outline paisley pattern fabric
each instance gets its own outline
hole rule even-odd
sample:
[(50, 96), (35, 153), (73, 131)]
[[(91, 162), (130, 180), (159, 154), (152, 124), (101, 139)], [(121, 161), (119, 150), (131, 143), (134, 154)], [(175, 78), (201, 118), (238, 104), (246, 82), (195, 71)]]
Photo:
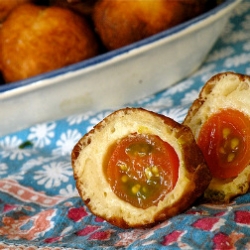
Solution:
[[(250, 249), (250, 194), (248, 193), (233, 200), (231, 204), (225, 205), (196, 204), (185, 212), (148, 229), (132, 229), (122, 230), (91, 214), (78, 195), (73, 177), (70, 156), (71, 151), (76, 142), (97, 123), (114, 110), (102, 110), (97, 113), (89, 112), (68, 117), (64, 119), (36, 125), (15, 133), (0, 137), (0, 249), (85, 249), (189, 249)], [(222, 34), (203, 64), (193, 75), (165, 90), (124, 106), (141, 107), (169, 116), (179, 122), (183, 120), (191, 103), (197, 96), (201, 88), (209, 78), (219, 72), (230, 71), (246, 74), (250, 74), (250, 0), (244, 0), (233, 13)]]

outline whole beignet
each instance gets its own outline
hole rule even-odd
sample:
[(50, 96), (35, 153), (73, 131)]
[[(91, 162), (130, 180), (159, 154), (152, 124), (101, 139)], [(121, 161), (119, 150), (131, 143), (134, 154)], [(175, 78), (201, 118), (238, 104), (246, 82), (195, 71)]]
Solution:
[(24, 4), (14, 9), (2, 25), (1, 30), (0, 42), (1, 48), (1, 67), (4, 78), (7, 83), (21, 80), (64, 67), (92, 57), (98, 54), (98, 43), (94, 33), (86, 19), (79, 15), (68, 9), (54, 6), (40, 6), (32, 4)]
[(149, 0), (132, 0), (134, 1), (126, 0), (98, 0), (94, 7), (93, 14), (93, 18), (96, 30), (107, 49), (113, 50), (138, 41), (142, 39), (153, 35), (177, 25), (198, 15), (204, 12), (207, 4), (207, 0)]
[(81, 197), (93, 214), (103, 218), (116, 226), (124, 228), (149, 226), (175, 215), (187, 209), (203, 192), (210, 180), (210, 175), (200, 150), (196, 144), (189, 128), (180, 124), (169, 118), (159, 114), (139, 108), (126, 108), (114, 112), (94, 127), (91, 131), (81, 138), (72, 151), (72, 165), (77, 188)]
[(36, 1), (34, 0), (0, 0), (0, 23), (4, 21), (9, 14), (10, 14), (12, 10), (18, 6), (22, 5), (23, 4), (29, 3), (33, 3)]

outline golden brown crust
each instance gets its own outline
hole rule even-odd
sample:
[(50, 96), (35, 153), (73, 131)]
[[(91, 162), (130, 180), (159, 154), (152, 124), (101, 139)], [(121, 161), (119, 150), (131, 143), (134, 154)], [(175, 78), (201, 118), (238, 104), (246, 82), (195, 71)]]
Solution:
[(98, 51), (98, 45), (95, 37), (86, 20), (81, 17), (70, 10), (58, 7), (44, 7), (31, 4), (25, 4), (18, 7), (14, 10), (3, 24), (1, 34), (2, 66), (2, 70), (4, 77), (7, 82), (11, 82), (20, 80), (69, 65), (97, 55)]
[[(159, 114), (139, 108), (124, 108), (126, 109), (117, 110), (95, 126), (91, 131), (81, 138), (72, 151), (72, 165), (77, 188), (80, 195), (92, 213), (121, 228), (138, 227), (147, 227), (173, 216), (187, 209), (203, 192), (210, 181), (211, 177), (200, 150), (196, 144), (192, 134), (189, 128), (176, 122), (169, 118)], [(105, 156), (110, 144), (130, 133), (135, 131), (145, 133), (155, 134), (172, 145), (178, 154), (180, 161), (179, 178), (173, 191), (165, 197), (163, 201), (154, 206), (144, 209), (137, 208), (119, 198), (111, 191), (109, 186), (103, 173), (103, 164)], [(96, 189), (94, 193), (92, 189)], [(98, 155), (98, 160), (95, 156)], [(92, 177), (90, 179), (90, 172)]]
[(3, 22), (6, 18), (11, 12), (16, 7), (26, 3), (32, 3), (35, 1), (33, 0), (0, 0), (0, 22)]
[(205, 1), (195, 1), (191, 0), (185, 1), (150, 0), (145, 1), (141, 0), (133, 1), (123, 0), (100, 0), (94, 7), (93, 18), (97, 32), (98, 32), (105, 46), (110, 50), (119, 48), (155, 34), (172, 27), (200, 14), (205, 11)]
[(230, 77), (235, 77), (237, 78), (239, 82), (244, 82), (249, 80), (249, 76), (233, 72), (221, 72), (223, 73), (219, 73), (211, 77), (206, 83), (201, 90), (198, 97), (192, 104), (183, 122), (183, 124), (188, 124), (191, 122), (190, 121), (196, 113), (202, 106), (203, 104), (207, 99), (210, 94), (213, 90), (213, 89), (219, 81), (220, 82), (223, 78)]

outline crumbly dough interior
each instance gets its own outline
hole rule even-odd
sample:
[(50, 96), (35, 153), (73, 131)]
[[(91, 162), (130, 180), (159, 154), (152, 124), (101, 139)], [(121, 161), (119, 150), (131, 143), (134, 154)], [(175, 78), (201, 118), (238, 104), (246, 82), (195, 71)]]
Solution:
[[(156, 214), (168, 206), (170, 210), (173, 203), (181, 198), (187, 190), (193, 190), (195, 185), (189, 172), (185, 169), (182, 157), (182, 151), (181, 147), (182, 141), (175, 138), (175, 129), (166, 125), (159, 117), (153, 117), (147, 113), (133, 112), (125, 116), (121, 112), (119, 117), (116, 119), (110, 120), (108, 126), (104, 123), (101, 129), (92, 134), (91, 141), (79, 155), (75, 163), (75, 171), (80, 182), (85, 188), (80, 189), (81, 195), (84, 200), (90, 199), (89, 204), (93, 213), (97, 212), (109, 219), (115, 215), (123, 217), (129, 224), (145, 224), (152, 223)], [(165, 199), (159, 202), (157, 206), (152, 206), (146, 209), (142, 209), (135, 207), (116, 196), (112, 190), (103, 172), (105, 168), (104, 163), (106, 162), (105, 158), (107, 153), (106, 149), (119, 139), (135, 132), (157, 135), (163, 140), (168, 142), (176, 151), (178, 155), (180, 163), (179, 170), (179, 177), (175, 188), (167, 195)]]
[[(197, 141), (202, 126), (206, 122), (209, 117), (223, 109), (233, 109), (238, 110), (250, 117), (250, 77), (230, 72), (222, 73), (215, 76), (208, 81), (203, 88), (198, 99), (193, 104), (187, 116), (184, 121), (184, 124), (190, 127)], [(249, 188), (250, 178), (250, 164), (235, 178), (229, 179), (219, 179), (213, 178), (210, 183), (204, 194), (205, 197), (208, 201), (216, 203), (227, 203), (235, 196), (246, 193)]]
[(198, 138), (199, 133), (202, 126), (207, 120), (210, 116), (214, 114), (219, 112), (220, 110), (229, 108), (239, 110), (250, 117), (250, 100), (249, 96), (250, 92), (250, 79), (241, 77), (236, 74), (230, 73), (226, 73), (221, 75), (219, 79), (216, 77), (209, 81), (202, 91), (199, 99), (203, 102), (201, 107), (200, 107), (189, 115), (193, 116), (190, 118), (186, 118), (186, 122), (183, 124), (187, 124), (192, 130), (196, 139)]

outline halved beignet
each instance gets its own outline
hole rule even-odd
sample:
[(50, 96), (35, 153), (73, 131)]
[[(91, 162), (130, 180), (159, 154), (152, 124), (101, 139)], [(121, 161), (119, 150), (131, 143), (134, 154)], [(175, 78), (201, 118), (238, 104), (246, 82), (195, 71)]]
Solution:
[(191, 128), (195, 138), (202, 151), (211, 172), (213, 178), (204, 194), (204, 198), (208, 201), (216, 203), (227, 203), (235, 196), (246, 193), (249, 188), (250, 176), (250, 97), (250, 77), (232, 72), (226, 72), (215, 75), (207, 82), (201, 91), (199, 97), (192, 105), (183, 123)]
[(168, 117), (140, 108), (127, 108), (115, 111), (94, 127), (91, 131), (81, 138), (72, 150), (72, 165), (77, 188), (81, 197), (93, 214), (103, 218), (112, 224), (124, 228), (149, 226), (179, 213), (186, 209), (203, 193), (211, 178), (209, 170), (189, 128), (176, 122)]

